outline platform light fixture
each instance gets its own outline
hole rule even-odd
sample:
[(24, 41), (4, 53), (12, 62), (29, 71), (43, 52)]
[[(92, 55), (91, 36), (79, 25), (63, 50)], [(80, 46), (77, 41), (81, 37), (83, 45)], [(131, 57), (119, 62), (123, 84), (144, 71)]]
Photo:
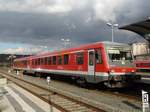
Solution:
[(46, 49), (49, 47), (45, 46), (40, 46), (40, 48), (48, 50)]
[(51, 77), (48, 76), (47, 78), (47, 82), (49, 90), (49, 92), (48, 96), (50, 108), (50, 112), (53, 112), (52, 102), (51, 97), (50, 89)]
[(118, 27), (120, 25), (111, 23), (108, 22), (107, 24), (110, 28), (111, 26), (112, 34), (112, 42), (114, 42), (114, 27)]
[(8, 58), (9, 61), (10, 59), (10, 66), (11, 70), (10, 71), (12, 70), (13, 64), (13, 59), (17, 57), (13, 54), (11, 54)]
[(71, 43), (70, 39), (66, 38), (68, 39), (61, 38), (61, 42), (62, 41), (65, 48), (67, 47), (67, 45)]

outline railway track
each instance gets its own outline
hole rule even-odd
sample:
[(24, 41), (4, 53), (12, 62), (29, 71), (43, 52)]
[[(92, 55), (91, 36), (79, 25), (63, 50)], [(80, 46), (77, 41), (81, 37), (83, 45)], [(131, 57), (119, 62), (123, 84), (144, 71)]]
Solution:
[(104, 110), (98, 107), (91, 105), (90, 105), (87, 103), (82, 101), (76, 100), (70, 97), (57, 92), (40, 86), (27, 81), (20, 78), (18, 78), (5, 72), (1, 70), (0, 71), (0, 75), (1, 75), (14, 83), (25, 89), (41, 99), (50, 104), (54, 106), (58, 109), (64, 112), (105, 112)]

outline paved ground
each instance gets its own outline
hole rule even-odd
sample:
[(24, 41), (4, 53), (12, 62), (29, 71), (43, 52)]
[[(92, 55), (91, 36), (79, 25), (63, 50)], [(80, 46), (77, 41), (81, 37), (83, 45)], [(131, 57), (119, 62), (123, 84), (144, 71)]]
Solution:
[[(119, 111), (126, 112), (141, 112), (141, 102), (120, 97), (121, 96), (112, 96), (104, 93), (99, 90), (91, 90), (78, 87), (72, 84), (69, 84), (64, 82), (56, 81), (52, 81), (51, 85), (51, 89), (61, 92), (65, 94), (68, 94), (76, 97), (82, 100), (82, 99), (86, 99), (87, 101), (98, 105), (107, 110), (111, 112), (114, 111), (121, 112)], [(24, 75), (22, 78), (29, 80), (33, 82), (42, 86), (47, 87), (47, 84), (45, 79), (37, 77), (33, 77)]]
[(3, 95), (0, 97), (0, 112), (50, 112), (50, 108), (52, 108), (52, 112), (61, 112), (54, 107), (51, 107), (51, 106), (35, 96), (23, 89), (16, 85), (12, 83), (7, 85), (6, 85), (0, 88), (1, 93), (2, 92), (3, 92), (7, 93)]
[[(141, 102), (120, 97), (121, 96), (111, 96), (102, 92), (101, 90), (91, 90), (78, 87), (75, 85), (60, 81), (52, 80), (51, 87), (51, 89), (62, 92), (62, 93), (71, 95), (76, 97), (82, 100), (82, 99), (86, 99), (87, 101), (102, 107), (103, 108), (108, 109), (109, 112), (115, 111), (120, 112), (141, 112)], [(44, 87), (48, 87), (47, 84), (46, 80), (42, 78), (29, 76), (24, 75), (23, 78), (19, 73), (19, 77), (20, 77), (40, 85)], [(15, 73), (14, 75), (16, 75)]]

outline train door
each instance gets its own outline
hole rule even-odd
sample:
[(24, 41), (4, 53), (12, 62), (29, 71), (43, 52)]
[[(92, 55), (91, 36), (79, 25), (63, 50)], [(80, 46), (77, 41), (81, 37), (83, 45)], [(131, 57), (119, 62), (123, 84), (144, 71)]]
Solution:
[(28, 59), (27, 62), (27, 69), (30, 69), (30, 59)]
[(95, 73), (95, 50), (93, 49), (89, 50), (88, 51), (88, 75), (93, 75), (94, 77)]

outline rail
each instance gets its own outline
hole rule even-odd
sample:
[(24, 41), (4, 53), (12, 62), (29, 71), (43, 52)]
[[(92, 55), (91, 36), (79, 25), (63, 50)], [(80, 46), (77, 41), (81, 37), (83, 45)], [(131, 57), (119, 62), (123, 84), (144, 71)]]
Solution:
[[(1, 75), (16, 84), (28, 91), (30, 92), (41, 99), (57, 108), (62, 111), (65, 112), (74, 112), (78, 111), (91, 112), (105, 112), (104, 110), (98, 107), (91, 105), (90, 105), (85, 102), (74, 99), (68, 96), (62, 94), (55, 91), (50, 90), (46, 88), (40, 86), (32, 83), (28, 81), (24, 80), (20, 78), (18, 78), (5, 72), (0, 70), (1, 74), (0, 75)], [(47, 95), (50, 95), (51, 97), (51, 102), (49, 99)]]

